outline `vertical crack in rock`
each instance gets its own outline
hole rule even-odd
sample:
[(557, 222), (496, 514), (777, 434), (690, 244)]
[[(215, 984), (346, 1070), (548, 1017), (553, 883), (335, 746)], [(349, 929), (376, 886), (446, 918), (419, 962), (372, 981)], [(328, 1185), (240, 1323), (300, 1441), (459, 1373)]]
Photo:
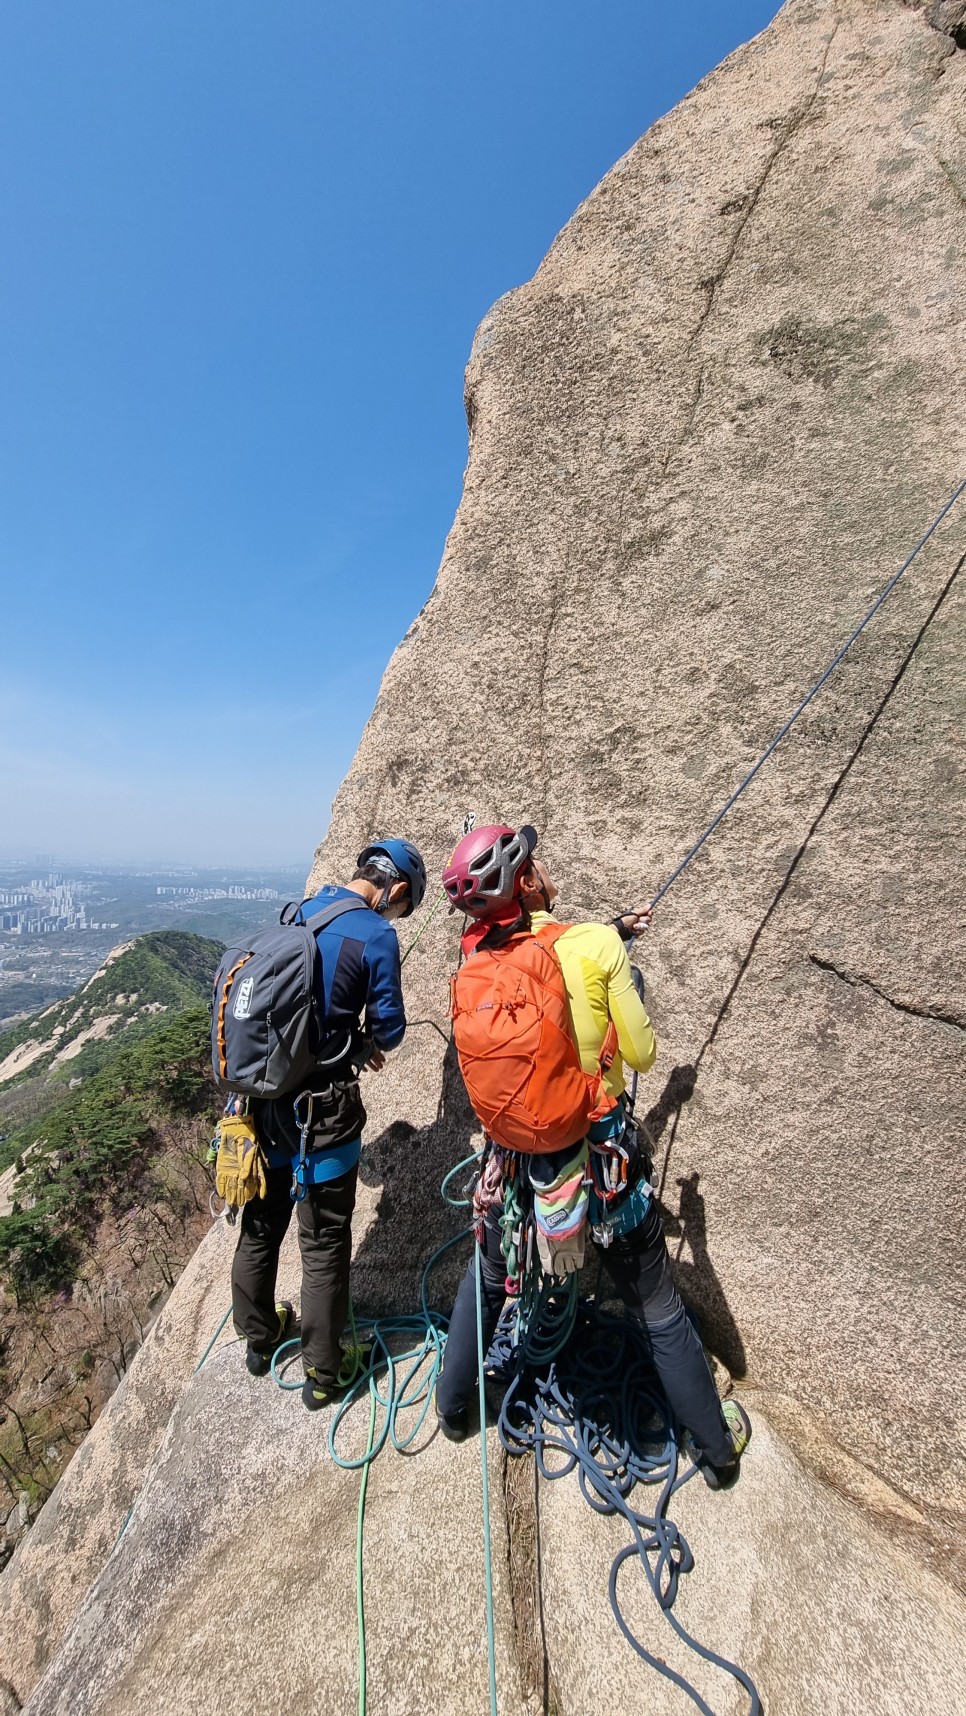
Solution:
[(503, 1455), (503, 1493), (507, 1527), (507, 1559), (514, 1635), (522, 1692), (528, 1703), (536, 1699), (542, 1716), (564, 1716), (552, 1674), (546, 1647), (542, 1593), (537, 1469), (532, 1456), (510, 1457)]
[(951, 187), (957, 199), (962, 206), (966, 208), (966, 189), (955, 171), (949, 163), (940, 156), (936, 156), (937, 163), (943, 175)]
[(966, 560), (964, 553), (954, 566), (872, 715), (808, 829), (774, 895), (756, 928), (708, 1033), (692, 1065), (672, 1069), (664, 1093), (644, 1118), (650, 1136), (656, 1143), (670, 1122), (670, 1130), (661, 1171), (658, 1196), (663, 1196), (683, 1105), (692, 1095), (703, 1062), (714, 1046), (762, 938), (790, 887), (811, 843), (836, 800), (899, 687), (920, 646), (952, 591)]
[(699, 283), (706, 296), (705, 305), (689, 341), (688, 352), (692, 352), (700, 337), (713, 309), (718, 289), (725, 279), (770, 176), (780, 157), (810, 116), (815, 106), (826, 72), (830, 51), (839, 27), (837, 20), (827, 39), (814, 89), (802, 106), (794, 110), (781, 126), (775, 146), (767, 159), (758, 181), (744, 199), (741, 212), (722, 262), (716, 272)]
[(927, 1007), (923, 1005), (918, 1006), (897, 1000), (868, 978), (852, 974), (838, 967), (834, 963), (809, 952), (808, 959), (817, 968), (832, 975), (835, 979), (853, 988), (865, 988), (898, 1012), (926, 1021), (935, 1023), (966, 1033), (966, 1019), (953, 1013)]
[(793, 858), (774, 896), (754, 933), (697, 1059), (697, 1067), (713, 1046), (762, 936), (789, 887), (814, 837), (839, 795), (900, 685), (920, 646), (950, 594), (966, 560), (965, 553), (956, 563), (847, 760), (843, 766)]
[[(780, 129), (777, 140), (752, 190), (741, 199), (740, 213), (721, 263), (714, 272), (699, 282), (705, 301), (686, 348), (687, 358), (692, 358), (715, 305), (717, 294), (729, 271), (767, 183), (779, 159), (813, 112), (826, 72), (829, 55), (839, 27), (837, 19), (826, 41), (814, 89), (806, 101), (791, 113)], [(666, 475), (674, 457), (690, 436), (703, 394), (707, 366), (702, 359), (699, 365), (699, 373), (681, 433), (670, 445), (661, 462), (662, 475)]]

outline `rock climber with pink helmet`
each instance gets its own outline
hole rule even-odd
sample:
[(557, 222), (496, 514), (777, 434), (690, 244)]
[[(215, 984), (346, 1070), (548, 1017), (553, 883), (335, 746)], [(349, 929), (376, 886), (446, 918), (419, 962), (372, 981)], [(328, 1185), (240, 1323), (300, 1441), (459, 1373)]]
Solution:
[[(490, 1344), (507, 1294), (508, 1269), (500, 1220), (508, 1175), (529, 1188), (540, 1263), (545, 1276), (564, 1277), (582, 1265), (588, 1236), (597, 1247), (627, 1310), (644, 1327), (656, 1370), (675, 1416), (690, 1434), (700, 1468), (712, 1489), (733, 1484), (751, 1431), (748, 1419), (736, 1400), (720, 1403), (703, 1346), (675, 1285), (647, 1154), (627, 1106), (623, 1067), (646, 1074), (657, 1056), (656, 1040), (624, 946), (651, 923), (647, 906), (610, 921), (556, 926), (553, 913), (558, 891), (546, 863), (535, 856), (538, 835), (533, 827), (492, 824), (473, 829), (459, 841), (443, 873), (443, 887), (453, 906), (467, 914), (462, 947), (466, 960), (519, 945), (523, 936), (552, 938), (552, 952), (562, 974), (570, 1033), (585, 1075), (599, 1074), (606, 1113), (590, 1123), (586, 1138), (561, 1150), (511, 1156), (493, 1137), (487, 1137), (474, 1203), (480, 1249), (481, 1313), (484, 1352)], [(436, 1397), (438, 1425), (449, 1440), (462, 1441), (469, 1432), (469, 1406), (478, 1382), (476, 1270), (472, 1259), (454, 1305)], [(601, 1052), (609, 1032), (618, 1049), (609, 1063)], [(469, 1088), (468, 1063), (460, 1056)]]

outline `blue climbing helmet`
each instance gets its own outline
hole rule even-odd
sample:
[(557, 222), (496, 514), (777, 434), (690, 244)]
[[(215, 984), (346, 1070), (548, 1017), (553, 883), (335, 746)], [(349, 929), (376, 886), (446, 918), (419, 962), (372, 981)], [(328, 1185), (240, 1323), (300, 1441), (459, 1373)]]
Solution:
[(427, 876), (425, 863), (417, 847), (407, 840), (391, 838), (383, 840), (375, 840), (365, 847), (357, 859), (358, 869), (371, 864), (385, 874), (387, 883), (382, 906), (375, 909), (383, 909), (388, 897), (388, 889), (394, 881), (403, 880), (409, 884), (409, 900), (403, 915), (408, 916), (420, 905), (425, 893)]

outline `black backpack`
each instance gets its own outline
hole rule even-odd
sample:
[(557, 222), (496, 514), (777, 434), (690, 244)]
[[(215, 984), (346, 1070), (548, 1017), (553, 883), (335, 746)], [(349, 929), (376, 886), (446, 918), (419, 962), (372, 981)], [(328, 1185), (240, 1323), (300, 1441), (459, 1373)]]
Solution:
[(369, 908), (360, 896), (341, 898), (303, 923), (294, 921), (302, 907), (291, 903), (282, 910), (279, 926), (260, 932), (248, 944), (226, 948), (214, 978), (211, 1036), (214, 1080), (221, 1091), (271, 1099), (309, 1088), (322, 1060), (331, 1072), (332, 1064), (347, 1057), (352, 1033), (345, 1029), (337, 1042), (328, 1043), (318, 998), (322, 985), (317, 982), (319, 954), (315, 933), (348, 911)]

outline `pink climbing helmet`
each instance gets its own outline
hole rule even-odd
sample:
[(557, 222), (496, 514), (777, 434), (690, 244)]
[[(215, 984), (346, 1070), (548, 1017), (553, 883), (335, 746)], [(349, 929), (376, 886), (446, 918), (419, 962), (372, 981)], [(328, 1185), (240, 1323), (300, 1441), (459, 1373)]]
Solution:
[(442, 875), (443, 887), (453, 906), (479, 918), (512, 901), (518, 890), (518, 879), (537, 842), (537, 834), (532, 826), (526, 825), (516, 831), (505, 825), (488, 825), (473, 829), (458, 842)]

